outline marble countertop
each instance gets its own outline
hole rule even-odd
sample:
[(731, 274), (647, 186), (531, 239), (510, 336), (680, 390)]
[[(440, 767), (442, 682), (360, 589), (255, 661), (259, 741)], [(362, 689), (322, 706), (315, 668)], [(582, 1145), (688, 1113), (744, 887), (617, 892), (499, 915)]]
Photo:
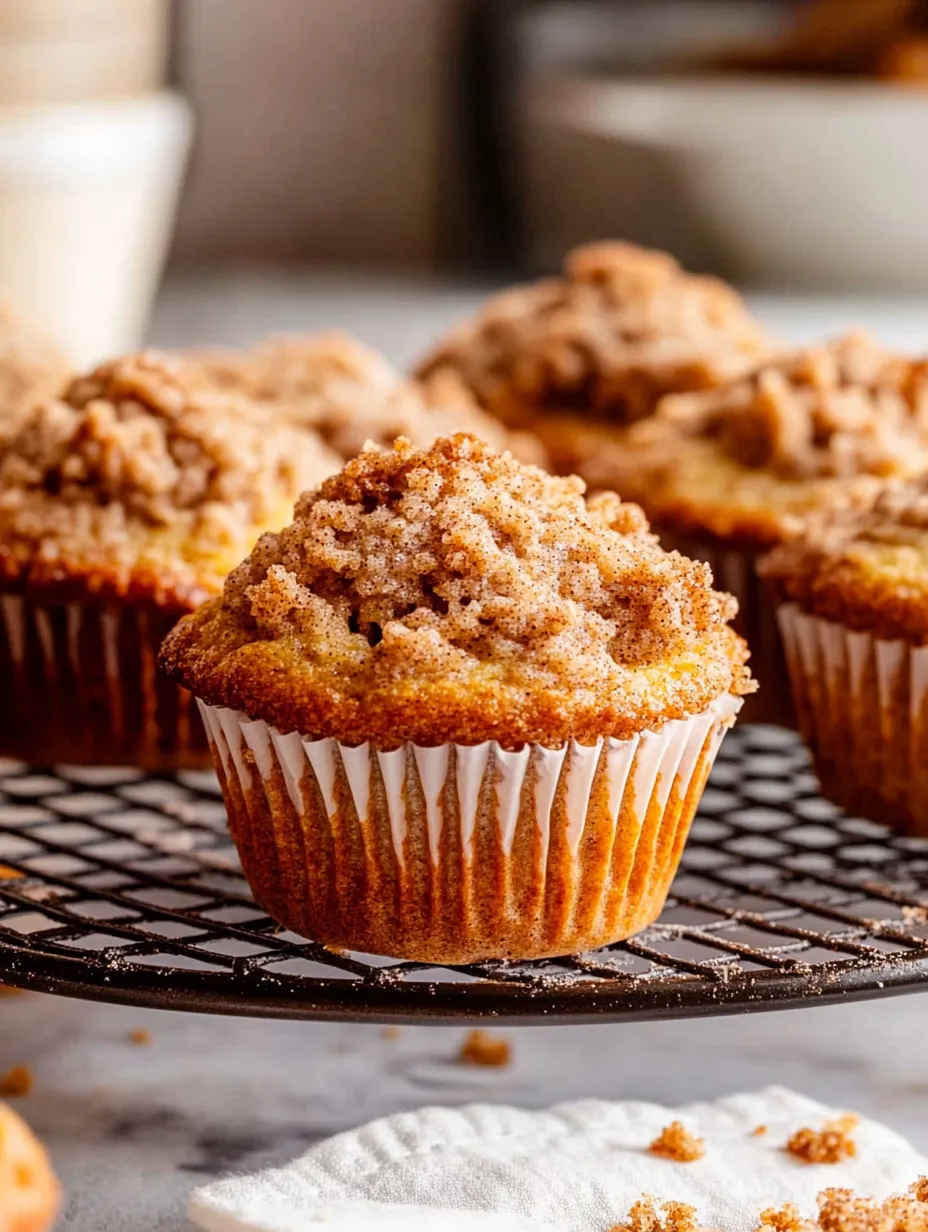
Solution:
[[(928, 1057), (917, 1045), (928, 1014), (928, 1001), (914, 996), (829, 1008), (655, 1024), (504, 1030), (513, 1045), (513, 1062), (505, 1070), (479, 1070), (457, 1063), (463, 1029), (405, 1028), (394, 1038), (373, 1027), (207, 1018), (80, 1003), (29, 994), (0, 999), (0, 1070), (26, 1063), (36, 1076), (34, 1092), (16, 1104), (49, 1145), (67, 1190), (69, 1202), (60, 1227), (71, 1232), (182, 1232), (186, 1197), (199, 1183), (218, 1174), (286, 1160), (323, 1136), (381, 1114), (427, 1103), (490, 1100), (537, 1106), (584, 1096), (647, 1098), (672, 1104), (777, 1083), (886, 1121), (928, 1152)], [(353, 330), (402, 364), (421, 352), (435, 334), (478, 302), (482, 291), (255, 271), (236, 275), (188, 276), (169, 283), (154, 318), (153, 339), (162, 344), (243, 342), (263, 332), (339, 325)], [(789, 300), (767, 296), (755, 304), (776, 329), (799, 340), (865, 323), (899, 344), (923, 347), (928, 337), (928, 301)], [(133, 1045), (129, 1032), (144, 1027), (152, 1034), (149, 1046)]]

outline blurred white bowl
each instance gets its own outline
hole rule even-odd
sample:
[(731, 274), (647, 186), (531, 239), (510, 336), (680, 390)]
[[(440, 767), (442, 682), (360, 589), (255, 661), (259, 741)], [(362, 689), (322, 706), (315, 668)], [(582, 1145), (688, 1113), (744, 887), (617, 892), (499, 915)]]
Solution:
[(839, 289), (872, 288), (923, 290), (928, 288), (928, 94), (870, 82), (851, 83), (784, 79), (677, 78), (611, 80), (572, 77), (551, 81), (534, 102), (535, 115), (546, 122), (659, 153), (735, 274), (748, 281)]
[(168, 246), (192, 131), (190, 109), (179, 96), (166, 92), (128, 101), (0, 111), (0, 296), (57, 337), (75, 362), (82, 366), (140, 345)]

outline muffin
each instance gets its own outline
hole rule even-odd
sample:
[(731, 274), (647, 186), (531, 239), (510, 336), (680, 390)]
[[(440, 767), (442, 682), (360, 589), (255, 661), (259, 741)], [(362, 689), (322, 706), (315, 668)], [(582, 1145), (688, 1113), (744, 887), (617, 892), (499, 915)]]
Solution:
[(45, 1149), (25, 1123), (8, 1105), (0, 1104), (0, 1228), (5, 1232), (50, 1232), (61, 1205), (60, 1188)]
[(381, 355), (343, 332), (332, 331), (313, 335), (269, 337), (247, 352), (191, 352), (187, 357), (200, 364), (206, 377), (221, 386), (245, 391), (250, 397), (278, 407), (293, 423), (316, 431), (345, 461), (353, 457), (371, 440), (387, 449), (400, 435), (424, 449), (440, 437), (462, 430), (485, 440), (497, 449), (510, 449), (520, 460), (541, 464), (546, 460), (540, 442), (530, 433), (510, 432), (498, 421), (481, 410), (461, 379), (449, 369), (421, 382), (402, 377)]
[(17, 317), (8, 304), (0, 302), (0, 433), (6, 432), (19, 415), (35, 402), (59, 393), (70, 375), (68, 363), (63, 354), (49, 338)]
[(886, 350), (863, 334), (851, 334), (824, 345), (798, 350), (761, 365), (749, 375), (710, 392), (665, 397), (650, 420), (631, 429), (619, 443), (603, 437), (590, 425), (577, 468), (592, 487), (615, 486), (627, 498), (641, 503), (663, 543), (709, 563), (719, 584), (737, 596), (741, 612), (736, 627), (748, 641), (761, 690), (745, 709), (745, 719), (794, 722), (778, 630), (769, 599), (756, 578), (757, 555), (798, 532), (807, 517), (821, 509), (866, 506), (885, 478), (918, 476), (928, 470), (928, 364)]
[(156, 655), (161, 639), (178, 617), (221, 590), (222, 582), (263, 531), (286, 524), (299, 492), (341, 464), (316, 435), (277, 423), (267, 411), (238, 397), (194, 388), (180, 365), (152, 353), (118, 359), (74, 380), (60, 399), (41, 401), (24, 414), (12, 436), (0, 442), (0, 680), (6, 700), (0, 712), (0, 754), (38, 763), (130, 763), (152, 769), (208, 764), (207, 744), (190, 698), (156, 676)]
[(329, 945), (426, 961), (453, 962), (566, 953), (626, 938), (659, 915), (718, 744), (752, 684), (744, 665), (747, 649), (728, 624), (735, 601), (712, 590), (709, 569), (658, 547), (640, 510), (607, 493), (586, 502), (582, 480), (553, 478), (460, 434), (421, 452), (401, 439), (390, 452), (368, 449), (298, 503), (293, 524), (263, 538), (216, 598), (179, 624), (165, 642), (161, 660), (170, 677), (200, 699), (236, 845), (255, 898), (280, 924)]
[(617, 429), (651, 414), (663, 394), (711, 388), (745, 371), (769, 353), (772, 344), (733, 289), (718, 279), (688, 275), (669, 255), (621, 243), (602, 242), (579, 247), (567, 255), (562, 276), (514, 288), (492, 298), (475, 318), (450, 334), (418, 368), (423, 380), (448, 371), (458, 374), (483, 407), (512, 427), (529, 427), (541, 437), (557, 470), (566, 471), (573, 467), (573, 435), (591, 421)]
[(904, 832), (928, 835), (928, 479), (912, 483), (887, 485), (867, 509), (825, 515), (811, 521), (800, 536), (774, 550), (759, 566), (773, 593), (786, 650), (800, 727), (811, 749), (824, 794), (853, 813), (884, 822)]

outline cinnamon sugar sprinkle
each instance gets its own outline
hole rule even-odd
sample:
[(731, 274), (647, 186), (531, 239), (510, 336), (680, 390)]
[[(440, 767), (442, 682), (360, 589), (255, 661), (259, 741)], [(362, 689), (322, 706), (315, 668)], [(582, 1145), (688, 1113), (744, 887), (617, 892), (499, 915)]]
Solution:
[(468, 1034), (459, 1052), (459, 1061), (465, 1064), (486, 1067), (503, 1067), (509, 1065), (511, 1058), (511, 1047), (508, 1040), (481, 1029), (475, 1029)]
[(663, 1129), (660, 1135), (650, 1145), (648, 1149), (650, 1153), (676, 1162), (687, 1163), (703, 1158), (705, 1151), (704, 1141), (686, 1128), (679, 1120), (675, 1120)]
[(836, 1164), (857, 1155), (857, 1145), (852, 1133), (859, 1123), (859, 1116), (850, 1113), (825, 1123), (820, 1131), (807, 1127), (799, 1130), (791, 1136), (786, 1145), (786, 1151), (800, 1161), (810, 1164)]

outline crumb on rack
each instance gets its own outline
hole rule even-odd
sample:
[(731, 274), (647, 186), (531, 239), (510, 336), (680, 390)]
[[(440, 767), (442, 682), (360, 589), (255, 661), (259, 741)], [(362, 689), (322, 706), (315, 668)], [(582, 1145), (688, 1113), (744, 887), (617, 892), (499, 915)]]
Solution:
[(475, 1029), (468, 1034), (459, 1052), (459, 1061), (465, 1064), (488, 1067), (502, 1067), (508, 1065), (511, 1059), (511, 1047), (508, 1040), (481, 1029)]
[(768, 1131), (766, 1124), (758, 1124), (751, 1132), (751, 1137), (758, 1137), (766, 1135)]
[(4, 864), (0, 864), (0, 880), (16, 880), (23, 879), (25, 874)]
[(142, 1047), (149, 1046), (152, 1042), (152, 1036), (150, 1031), (146, 1028), (133, 1028), (129, 1033), (129, 1042), (134, 1045)]
[(399, 1027), (395, 1026), (384, 1026), (381, 1031), (381, 1037), (386, 1040), (395, 1040), (400, 1037), (401, 1031)]
[(696, 1211), (694, 1207), (678, 1202), (663, 1202), (658, 1209), (652, 1197), (645, 1195), (631, 1206), (626, 1223), (615, 1224), (609, 1232), (710, 1232), (701, 1228), (696, 1218)]
[(28, 1096), (33, 1089), (34, 1079), (31, 1069), (24, 1065), (15, 1065), (0, 1078), (0, 1097), (9, 1098), (16, 1098)]
[(663, 1129), (660, 1134), (648, 1147), (649, 1153), (677, 1162), (686, 1163), (701, 1159), (705, 1153), (704, 1140), (690, 1132), (680, 1121), (675, 1120)]
[(913, 924), (924, 924), (928, 923), (928, 907), (921, 905), (904, 905), (901, 910), (901, 914), (904, 921)]
[(820, 1131), (805, 1126), (790, 1137), (786, 1145), (786, 1151), (800, 1161), (810, 1164), (836, 1164), (857, 1155), (857, 1145), (852, 1133), (859, 1123), (859, 1116), (850, 1113), (825, 1123)]

